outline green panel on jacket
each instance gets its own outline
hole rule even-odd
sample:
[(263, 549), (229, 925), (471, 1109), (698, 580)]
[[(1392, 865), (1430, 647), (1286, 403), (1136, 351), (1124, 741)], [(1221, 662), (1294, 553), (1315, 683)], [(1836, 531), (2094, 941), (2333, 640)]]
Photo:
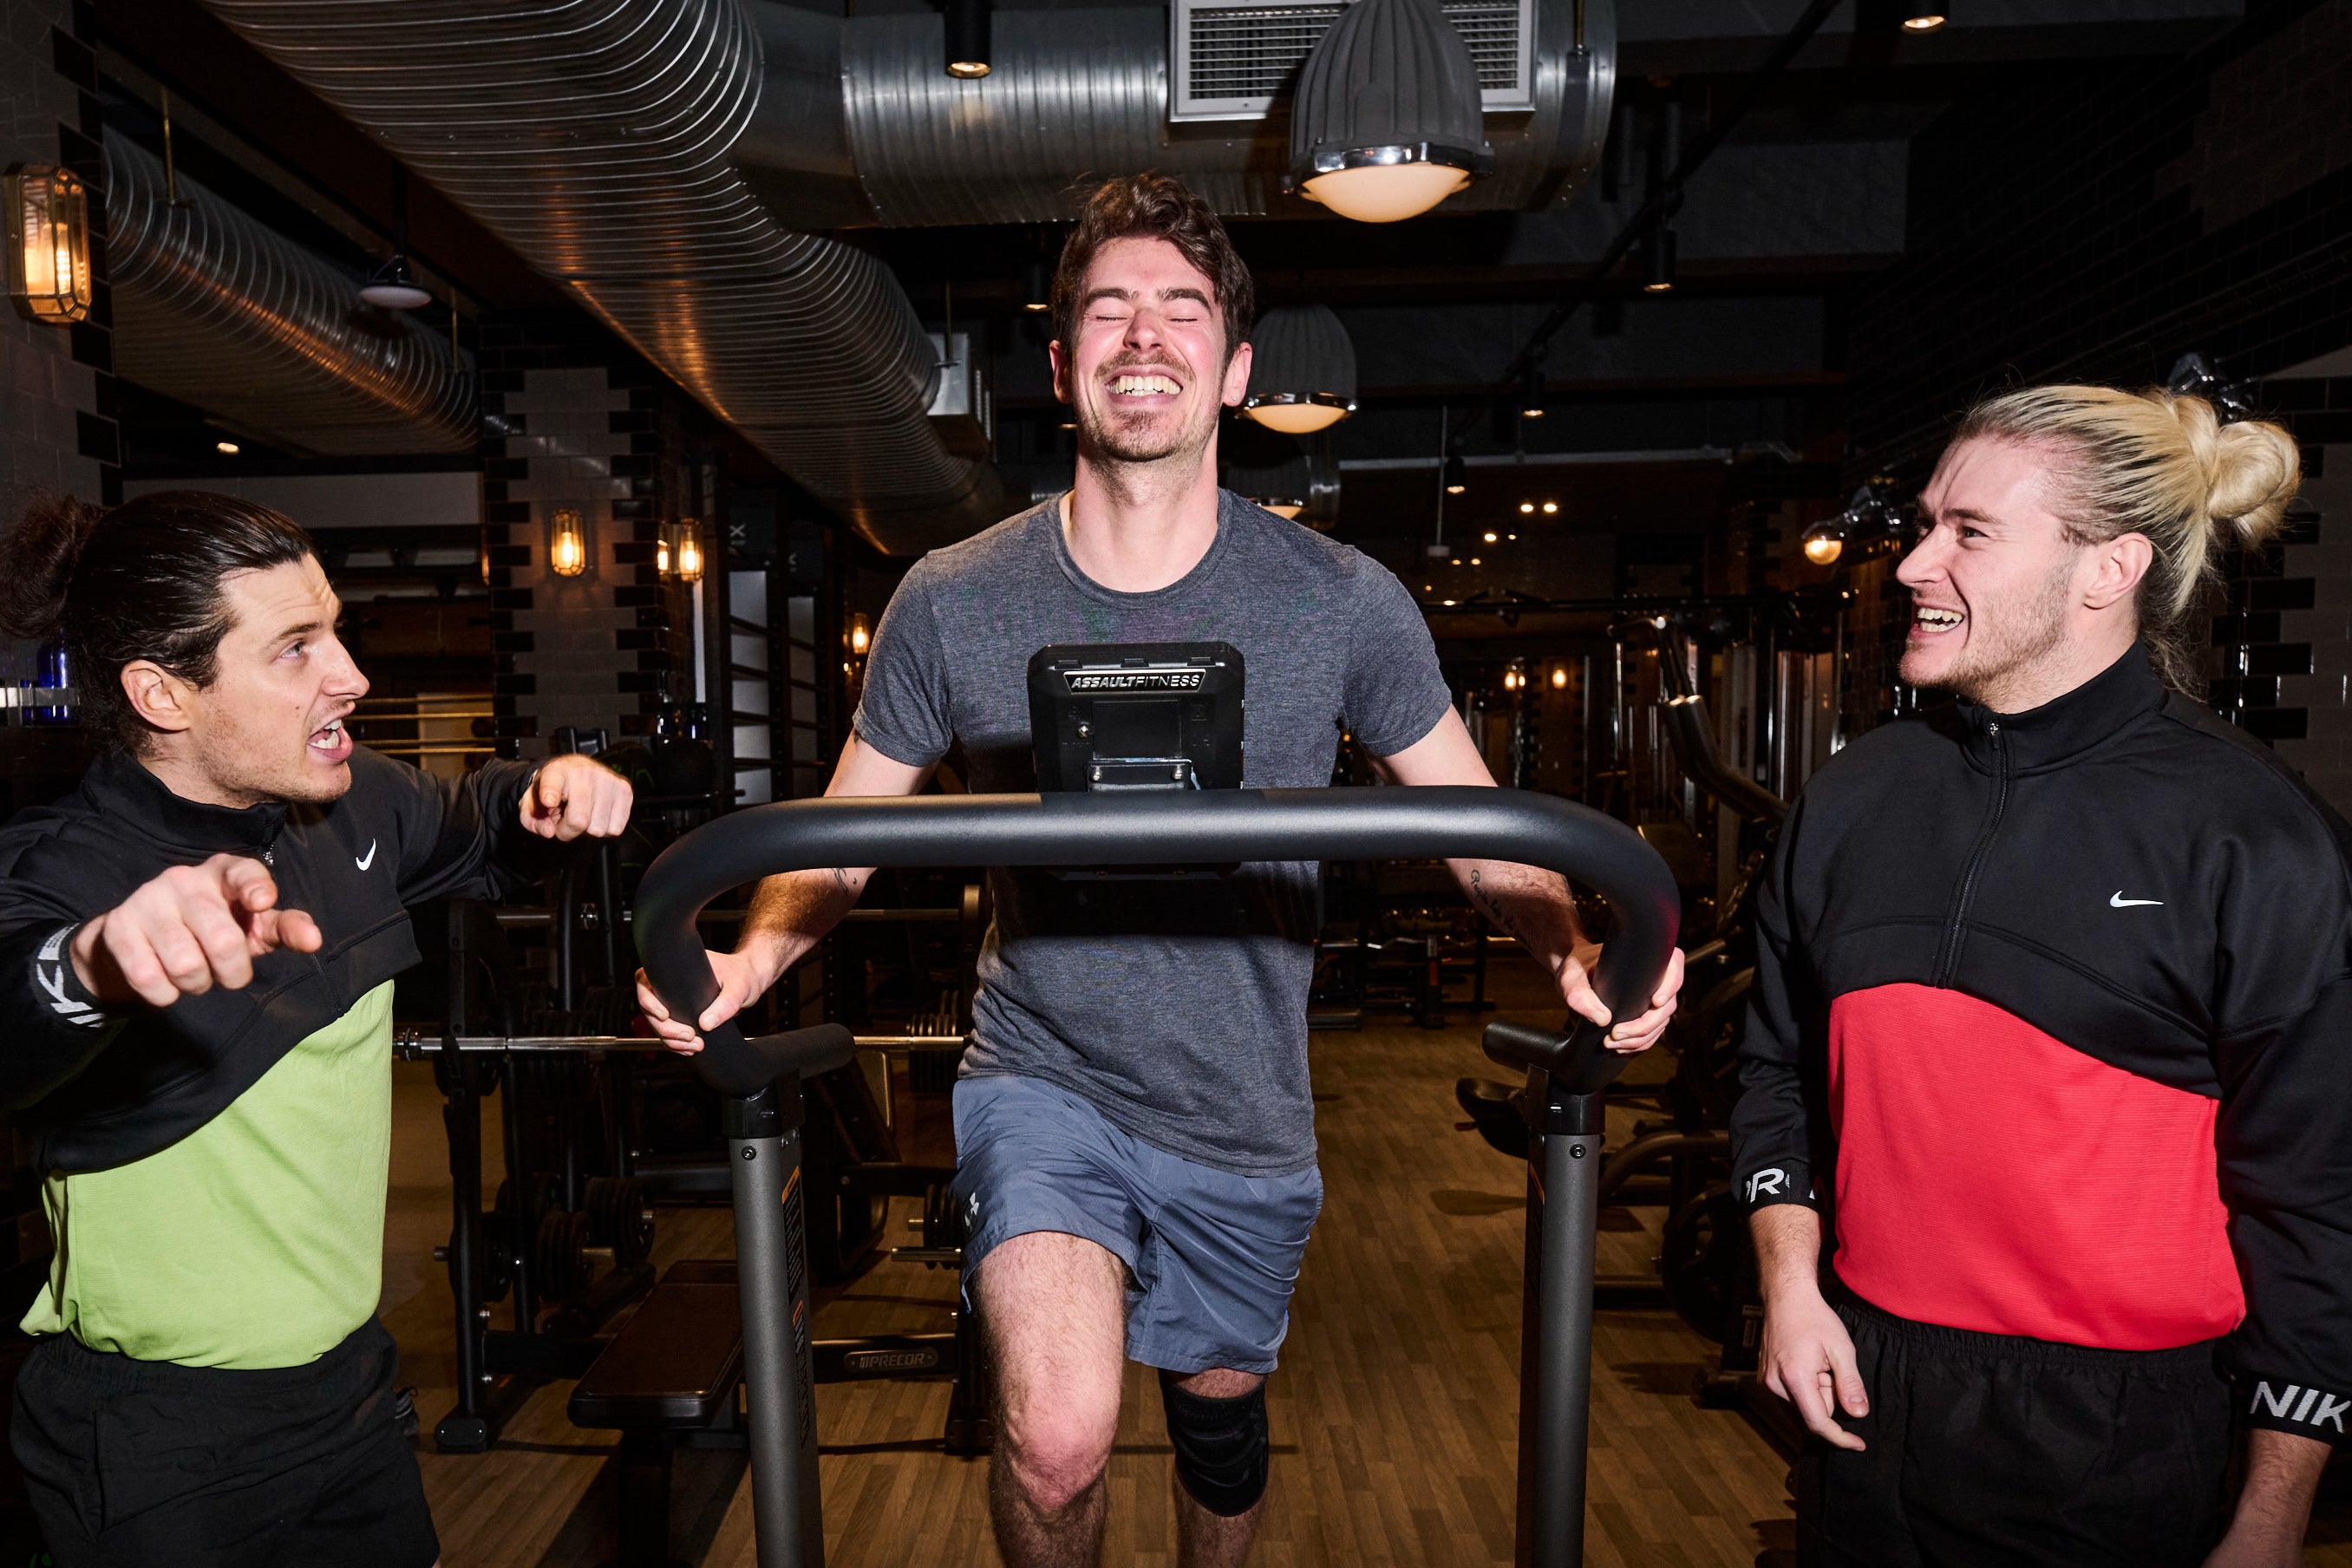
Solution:
[(58, 1249), (49, 1281), (21, 1326), (33, 1335), (71, 1331), (84, 1345), (143, 1360), (234, 1369), (278, 1368), (312, 1363), (371, 1318), (379, 1305), (390, 1142), (392, 983), (378, 984), (336, 1022), (307, 1037), (218, 1116), (162, 1152), (108, 1170), (47, 1176), (44, 1199)]

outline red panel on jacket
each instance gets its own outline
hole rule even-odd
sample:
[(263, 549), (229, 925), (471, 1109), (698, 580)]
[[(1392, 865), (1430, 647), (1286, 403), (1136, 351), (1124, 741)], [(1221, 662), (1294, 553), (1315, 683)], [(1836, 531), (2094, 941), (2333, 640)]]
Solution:
[(2245, 1311), (2215, 1175), (2215, 1100), (2168, 1087), (2094, 1059), (1991, 1004), (1954, 990), (1899, 983), (1841, 995), (1832, 1005), (1829, 1037), (1832, 1118), (1837, 1131), (1837, 1272), (1852, 1289), (1884, 1310), (1923, 1322), (2113, 1349), (2156, 1350), (2211, 1339), (2233, 1329)]

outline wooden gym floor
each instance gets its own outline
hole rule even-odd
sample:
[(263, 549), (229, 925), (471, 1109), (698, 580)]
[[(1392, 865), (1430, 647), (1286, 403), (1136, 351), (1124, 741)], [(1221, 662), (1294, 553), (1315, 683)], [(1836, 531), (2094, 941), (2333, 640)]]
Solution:
[[(1312, 1047), (1327, 1205), (1307, 1257), (1281, 1369), (1268, 1387), (1276, 1458), (1266, 1514), (1252, 1562), (1260, 1568), (1510, 1563), (1522, 1222), (1520, 1169), (1456, 1126), (1452, 1084), (1459, 1075), (1496, 1076), (1467, 1026), (1428, 1034), (1409, 1026), (1315, 1034)], [(429, 1431), (452, 1402), (454, 1363), (446, 1273), (430, 1254), (446, 1237), (448, 1191), (439, 1100), (425, 1066), (396, 1067), (395, 1126), (383, 1315), (400, 1343), (423, 1421), (420, 1456), (448, 1568), (588, 1568), (613, 1554), (613, 1434), (574, 1429), (565, 1417), (568, 1383), (541, 1388), (488, 1455), (436, 1454)], [(1739, 1414), (1699, 1408), (1690, 1390), (1714, 1348), (1660, 1310), (1601, 1311), (1596, 1324), (1588, 1561), (1598, 1568), (1738, 1568), (1793, 1563), (1785, 1462)], [(998, 1563), (986, 1521), (984, 1464), (940, 1452), (946, 1384), (874, 1383), (819, 1390), (827, 1560), (837, 1568), (953, 1568)], [(1106, 1563), (1173, 1568), (1168, 1447), (1150, 1376), (1133, 1365), (1113, 1465)], [(681, 1452), (673, 1504), (673, 1554), (714, 1568), (751, 1568), (751, 1506), (740, 1453)], [(825, 1336), (945, 1328), (950, 1273), (884, 1262), (820, 1308), (815, 1331)], [(656, 1262), (732, 1252), (724, 1209), (662, 1209)], [(1603, 1215), (1602, 1272), (1643, 1271), (1654, 1252), (1654, 1209)], [(2315, 1527), (2309, 1563), (2352, 1568), (2352, 1509)], [(489, 1186), (499, 1180), (495, 1131), (486, 1142)], [(1556, 1022), (1557, 1006), (1517, 1016)]]

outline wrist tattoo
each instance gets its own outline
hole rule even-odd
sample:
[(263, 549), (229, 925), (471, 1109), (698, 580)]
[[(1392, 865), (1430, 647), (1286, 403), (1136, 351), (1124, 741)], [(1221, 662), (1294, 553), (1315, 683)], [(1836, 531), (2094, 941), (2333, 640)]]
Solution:
[(1474, 905), (1507, 936), (1527, 945), (1527, 939), (1497, 895), (1485, 886), (1482, 868), (1473, 867), (1469, 879), (1469, 892)]

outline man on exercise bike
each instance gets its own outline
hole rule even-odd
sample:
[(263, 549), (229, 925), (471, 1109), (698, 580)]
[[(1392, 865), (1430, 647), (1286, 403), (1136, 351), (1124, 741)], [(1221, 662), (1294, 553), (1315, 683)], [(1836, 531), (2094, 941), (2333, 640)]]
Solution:
[[(1797, 1482), (1800, 1561), (1843, 1568), (2110, 1564), (2146, 1568), (2292, 1568), (2329, 1445), (2344, 1441), (2352, 1381), (2352, 830), (2269, 750), (2182, 692), (2201, 689), (2200, 594), (2224, 543), (2252, 550), (2274, 534), (2298, 479), (2293, 438), (2259, 421), (2223, 426), (2201, 398), (2059, 384), (2001, 395), (1969, 413), (1922, 497), (1924, 531), (1896, 573), (1914, 596), (1901, 678), (1960, 700), (1869, 732), (1813, 777), (1787, 820), (1758, 915), (1761, 947), (1733, 1129), (1737, 1188), (1750, 1207), (1766, 1310), (1759, 1370), (1811, 1428)], [(2244, 1438), (2242, 1484), (2230, 1500), (2233, 1414)]]
[[(1001, 1401), (991, 1508), (1003, 1555), (1016, 1568), (1091, 1563), (1098, 1558), (1125, 1356), (1159, 1368), (1175, 1461), (1181, 1561), (1202, 1568), (1244, 1558), (1267, 1477), (1264, 1377), (1273, 1370), (1302, 1252), (1320, 1205), (1305, 1030), (1318, 868), (1265, 863), (1214, 882), (1076, 885), (1040, 873), (992, 873), (997, 911), (954, 1105), (969, 1287), (982, 1314)], [(1150, 174), (1110, 181), (1092, 195), (1062, 256), (1054, 289), (1055, 390), (1076, 411), (1079, 455), (1073, 490), (916, 564), (896, 594), (872, 647), (862, 704), (828, 795), (908, 795), (960, 742), (975, 792), (1034, 789), (1025, 677), (1029, 658), (1047, 645), (1223, 640), (1244, 652), (1247, 787), (1326, 785), (1344, 726), (1395, 784), (1492, 784), (1450, 700), (1424, 622), (1395, 577), (1356, 552), (1217, 489), (1216, 421), (1248, 388), (1252, 279), (1211, 209), (1175, 181)], [(721, 991), (698, 1026), (713, 1027), (766, 990), (852, 907), (870, 873), (848, 868), (772, 877), (760, 888), (735, 953), (712, 955)], [(1475, 904), (1553, 970), (1573, 1011), (1607, 1024), (1562, 879), (1525, 867), (1465, 861), (1454, 868)], [(1680, 974), (1675, 964), (1648, 1013), (1613, 1026), (1615, 1048), (1642, 1049), (1664, 1029)], [(641, 1001), (665, 1039), (690, 1050), (699, 1037), (641, 985)]]
[(438, 1551), (417, 1465), (396, 1407), (398, 1352), (378, 1319), (392, 1126), (393, 975), (419, 960), (406, 907), (436, 898), (485, 895), (533, 873), (541, 841), (620, 835), (630, 816), (629, 783), (586, 757), (488, 763), (461, 780), (440, 780), (355, 744), (345, 725), (369, 685), (336, 634), (341, 607), (305, 532), (284, 516), (228, 495), (152, 493), (107, 511), (49, 497), (0, 540), (0, 626), (17, 636), (65, 637), (86, 721), (108, 744), (74, 795), (0, 828), (0, 1098), (28, 1138), (56, 1252), (23, 1328), (40, 1339), (17, 1378), (11, 1439), (52, 1560), (62, 1568), (243, 1568), (269, 1563), (429, 1568)]

